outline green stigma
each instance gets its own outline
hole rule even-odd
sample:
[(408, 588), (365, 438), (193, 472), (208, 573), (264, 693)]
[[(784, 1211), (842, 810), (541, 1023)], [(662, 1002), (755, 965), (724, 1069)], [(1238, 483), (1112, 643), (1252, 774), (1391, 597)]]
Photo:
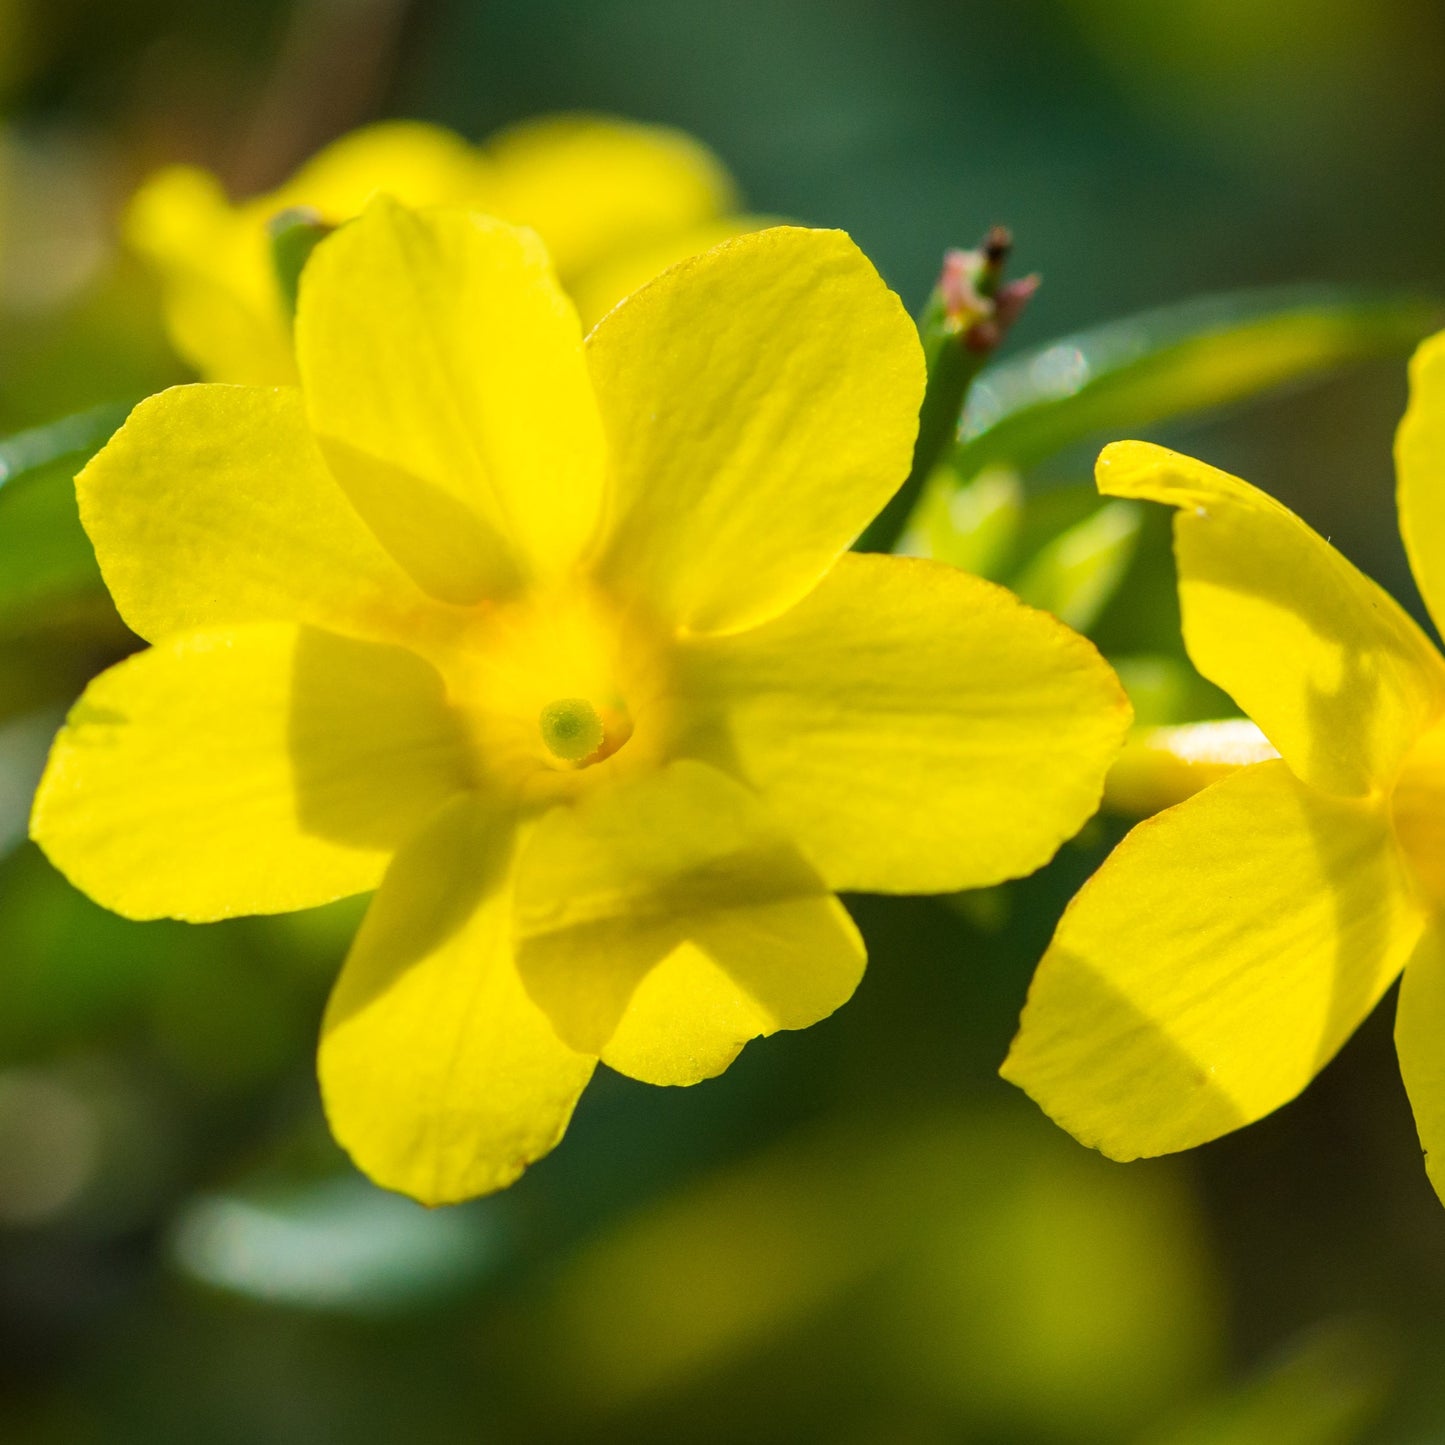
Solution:
[(543, 708), (539, 717), (539, 727), (543, 743), (556, 758), (569, 762), (579, 762), (598, 750), (604, 741), (604, 726), (601, 718), (590, 702), (581, 698), (565, 698), (550, 703)]

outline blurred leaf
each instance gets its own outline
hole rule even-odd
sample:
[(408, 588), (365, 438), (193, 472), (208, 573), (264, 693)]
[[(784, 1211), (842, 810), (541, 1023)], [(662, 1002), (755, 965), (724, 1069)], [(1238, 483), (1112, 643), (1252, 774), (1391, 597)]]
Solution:
[(1441, 324), (1442, 303), (1418, 296), (1373, 296), (1334, 289), (1292, 288), (1201, 298), (1075, 334), (985, 373), (973, 385), (951, 462), (959, 477), (968, 477), (995, 463), (1026, 467), (1098, 434), (1136, 435), (1160, 421), (1250, 397), (1286, 383), (1310, 379), (1357, 360), (1406, 351)]
[(1115, 594), (1136, 558), (1145, 511), (1131, 502), (1102, 501), (1091, 484), (1061, 487), (1025, 496), (1014, 470), (994, 466), (964, 482), (946, 465), (936, 470), (923, 502), (899, 550), (912, 555), (929, 556), (1007, 585), (1032, 605), (1051, 611), (1075, 629), (1088, 632)]
[(945, 896), (945, 905), (967, 920), (975, 928), (984, 933), (998, 933), (1007, 925), (1013, 912), (1013, 894), (1007, 885), (996, 885), (991, 887), (972, 889)]
[(1314, 1333), (1271, 1368), (1224, 1399), (1202, 1408), (1180, 1427), (1147, 1436), (1147, 1445), (1349, 1445), (1362, 1439), (1384, 1403), (1395, 1373), (1395, 1361), (1380, 1331), (1358, 1321), (1333, 1322)]
[(255, 950), (244, 947), (211, 949), (209, 957), (169, 958), (152, 982), (144, 1002), (152, 1048), (194, 1096), (236, 1096), (279, 1077), (294, 1060), (307, 1058), (314, 1046), (312, 999), (302, 997), (286, 976), (278, 976), (277, 964), (289, 964), (287, 954), (256, 956)]
[(162, 978), (178, 968), (202, 973), (228, 950), (241, 946), (237, 934), (245, 923), (227, 923), (201, 928), (169, 921), (138, 924), (109, 913), (75, 890), (51, 867), (35, 845), (26, 844), (0, 863), (0, 956), (5, 962), (5, 1006), (0, 1011), (0, 1059), (33, 1059), (60, 1049), (86, 1046), (115, 1032), (131, 1032), (145, 1017)]
[(825, 1384), (807, 1439), (876, 1438), (853, 1430), (847, 1385), (854, 1382), (879, 1415), (947, 1422), (946, 1439), (1118, 1439), (1212, 1364), (1216, 1313), (1193, 1213), (1168, 1166), (1119, 1171), (1052, 1132), (1022, 1108), (979, 1110), (921, 1108), (896, 1115), (810, 1125), (776, 1146), (696, 1180), (589, 1240), (529, 1307), (523, 1335), (508, 1316), (512, 1342), (536, 1360), (547, 1408), (591, 1422), (613, 1415), (634, 1423), (643, 1409), (655, 1429), (616, 1438), (655, 1438), (658, 1408), (709, 1420), (707, 1439), (753, 1438), (749, 1425), (768, 1409), (758, 1398), (757, 1357), (817, 1359)]
[(1024, 601), (1050, 612), (1078, 631), (1087, 631), (1114, 594), (1132, 560), (1141, 524), (1141, 508), (1133, 503), (1114, 500), (1103, 504), (1087, 519), (1067, 529), (1037, 553), (1014, 583), (1014, 589)]
[(906, 554), (932, 557), (969, 572), (993, 580), (1001, 580), (1022, 523), (1024, 499), (1017, 473), (1007, 468), (989, 468), (970, 480), (961, 480), (948, 464), (936, 468), (898, 550)]
[(1136, 725), (1140, 727), (1166, 726), (1235, 715), (1237, 709), (1227, 695), (1200, 676), (1184, 658), (1162, 654), (1140, 654), (1127, 656), (1111, 656), (1110, 660), (1134, 708)]
[(43, 769), (50, 744), (63, 718), (63, 708), (51, 707), (0, 722), (0, 858), (7, 854), (27, 837), (31, 799)]
[(183, 1272), (209, 1285), (255, 1299), (305, 1309), (369, 1315), (431, 1305), (466, 1290), (499, 1259), (501, 1207), (494, 1200), (432, 1212), (398, 1195), (386, 1193), (354, 1175), (307, 1185), (204, 1196), (192, 1202), (179, 1218), (171, 1241), (172, 1257)]

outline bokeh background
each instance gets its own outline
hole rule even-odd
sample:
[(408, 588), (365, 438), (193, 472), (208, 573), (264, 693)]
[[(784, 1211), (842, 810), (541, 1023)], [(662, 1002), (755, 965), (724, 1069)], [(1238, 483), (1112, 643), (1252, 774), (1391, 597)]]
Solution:
[[(131, 645), (94, 592), (74, 586), (74, 520), (56, 487), (0, 490), (0, 1427), (5, 1442), (297, 1442), (612, 1441), (1229, 1445), (1445, 1440), (1445, 1214), (1429, 1189), (1392, 1055), (1389, 1001), (1301, 1100), (1248, 1131), (1177, 1159), (1117, 1167), (1077, 1146), (996, 1077), (1034, 964), (1065, 901), (1124, 825), (1102, 818), (1038, 877), (979, 896), (851, 903), (870, 941), (871, 969), (854, 1002), (822, 1026), (751, 1045), (722, 1079), (680, 1092), (606, 1076), (588, 1092), (565, 1144), (504, 1196), (434, 1213), (367, 1186), (327, 1140), (311, 1069), (316, 1022), (359, 906), (202, 928), (122, 923), (78, 897), (22, 839), (26, 796), (47, 736), (83, 678)], [(369, 118), (420, 116), (477, 137), (534, 114), (581, 109), (679, 125), (717, 149), (756, 211), (849, 229), (916, 309), (944, 250), (1004, 221), (1044, 287), (1008, 344), (1013, 355), (1097, 322), (1215, 291), (1298, 281), (1404, 287), (1445, 298), (1445, 8), (1413, 0), (735, 0), (6, 0), (0, 3), (0, 432), (11, 433), (186, 378), (165, 343), (151, 282), (115, 241), (118, 208), (150, 168), (180, 158), (212, 166), (239, 195), (271, 186), (324, 141)], [(1403, 347), (1305, 388), (1148, 430), (1272, 489), (1419, 612), (1395, 529), (1389, 443), (1405, 397)], [(1088, 626), (1108, 651), (1172, 645), (1166, 529), (1148, 518)], [(1024, 476), (1024, 494), (1043, 511), (1089, 476), (1084, 444)]]

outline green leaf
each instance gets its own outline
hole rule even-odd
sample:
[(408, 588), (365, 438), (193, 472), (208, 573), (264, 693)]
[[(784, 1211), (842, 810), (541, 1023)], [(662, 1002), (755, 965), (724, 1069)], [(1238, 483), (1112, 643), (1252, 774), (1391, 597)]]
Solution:
[(76, 599), (104, 589), (93, 551), (80, 523), (74, 493), (71, 464), (62, 462), (28, 470), (0, 493), (0, 639), (32, 630), (43, 615), (72, 604)]
[(107, 403), (66, 417), (54, 422), (13, 435), (0, 442), (0, 486), (5, 486), (24, 474), (42, 469), (67, 459), (87, 458), (100, 448), (124, 421), (132, 403)]
[(0, 640), (66, 623), (77, 609), (87, 617), (110, 612), (93, 552), (79, 520), (73, 484), (74, 474), (124, 420), (127, 408), (107, 404), (0, 441)]
[(1142, 520), (1142, 509), (1135, 503), (1115, 500), (1102, 504), (1087, 519), (1068, 528), (1040, 550), (1013, 584), (1023, 601), (1052, 613), (1077, 631), (1087, 631), (1113, 596), (1133, 558)]
[(26, 839), (32, 798), (46, 760), (52, 739), (63, 721), (63, 708), (50, 706), (0, 722), (0, 858), (5, 856)]
[(1384, 1410), (1398, 1366), (1397, 1351), (1388, 1336), (1364, 1320), (1332, 1320), (1301, 1340), (1283, 1358), (1229, 1394), (1199, 1409), (1178, 1427), (1147, 1436), (1147, 1445), (1349, 1445), (1364, 1438)]
[(1217, 407), (1323, 374), (1364, 358), (1406, 352), (1443, 323), (1445, 307), (1432, 297), (1371, 295), (1310, 287), (1204, 297), (1071, 335), (984, 374), (974, 382), (950, 464), (965, 479), (994, 464), (1026, 467), (1095, 436), (1133, 436), (1167, 418)]
[(135, 647), (135, 641), (115, 612), (79, 518), (73, 476), (124, 419), (127, 407), (111, 405), (86, 411), (0, 441), (0, 722), (73, 696), (93, 674)]

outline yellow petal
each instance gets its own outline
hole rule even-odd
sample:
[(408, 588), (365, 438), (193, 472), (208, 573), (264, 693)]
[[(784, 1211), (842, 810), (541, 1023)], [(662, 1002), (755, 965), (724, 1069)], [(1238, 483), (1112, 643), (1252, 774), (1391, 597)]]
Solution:
[(1280, 756), (1255, 723), (1239, 717), (1216, 721), (1135, 729), (1106, 779), (1104, 803), (1108, 809), (1127, 816), (1142, 817), (1170, 807), (1245, 766)]
[(1401, 532), (1414, 576), (1437, 627), (1445, 621), (1445, 332), (1424, 341), (1410, 362), (1410, 401), (1396, 436), (1397, 500)]
[(694, 139), (673, 129), (583, 115), (549, 117), (520, 124), (495, 136), (486, 149), (494, 167), (487, 209), (513, 222), (535, 228), (542, 237), (560, 273), (568, 280), (612, 255), (651, 244), (705, 222), (731, 207), (736, 199), (731, 180), (715, 156)]
[[(773, 1034), (780, 1026), (772, 1004), (760, 1001), (713, 956), (741, 956), (764, 940), (772, 945), (771, 959), (781, 962), (786, 952), (804, 949), (815, 939), (842, 964), (847, 956), (838, 934), (840, 919), (829, 918), (817, 907), (807, 911), (797, 908), (751, 919), (735, 918), (713, 932), (704, 946), (683, 942), (642, 977), (602, 1052), (603, 1061), (616, 1071), (634, 1079), (660, 1086), (687, 1086), (724, 1073), (749, 1039)], [(862, 966), (862, 944), (858, 944), (858, 968)]]
[(757, 216), (739, 215), (720, 217), (669, 235), (664, 239), (628, 247), (582, 271), (567, 284), (585, 328), (590, 329), (621, 300), (673, 266), (733, 238), (779, 224), (777, 220)]
[(153, 641), (185, 630), (264, 621), (300, 621), (367, 636), (392, 636), (418, 609), (432, 605), (378, 544), (329, 473), (305, 422), (299, 394), (293, 390), (214, 385), (174, 388), (144, 401), (76, 480), (81, 516), (118, 609), (134, 631)]
[(461, 746), (435, 671), (408, 651), (305, 629), (262, 624), (230, 631), (188, 633), (126, 660), (92, 681), (57, 739), (36, 799), (31, 832), (58, 868), (79, 888), (110, 909), (133, 918), (174, 917), (194, 921), (305, 908), (376, 886), (394, 848), (467, 781)]
[(890, 496), (908, 472), (925, 375), (915, 327), (862, 253), (840, 232), (776, 228), (737, 238), (675, 267), (610, 312), (588, 338), (588, 354), (609, 438), (616, 524), (601, 570), (616, 586), (641, 598), (660, 616), (696, 631), (731, 631), (760, 622), (802, 598)]
[(397, 856), (364, 923), (327, 1007), (318, 1059), (323, 1098), (333, 1132), (361, 1169), (378, 1183), (431, 1204), (449, 1203), (503, 1188), (558, 1142), (596, 1062), (563, 1046), (519, 983), (509, 944), (513, 826), (466, 795), (447, 808)]
[(162, 284), (167, 323), (177, 350), (208, 379), (262, 385), (294, 383), (296, 374), (289, 317), (273, 269), (267, 222), (278, 213), (295, 205), (313, 208), (333, 225), (352, 218), (380, 190), (411, 206), (485, 199), (490, 170), (475, 149), (447, 130), (416, 122), (387, 122), (355, 131), (320, 152), (278, 191), (233, 205), (214, 176), (194, 166), (171, 166), (148, 179), (131, 201), (125, 220), (127, 242), (153, 265)]
[(1255, 488), (1223, 472), (1157, 446), (1128, 441), (1107, 447), (1098, 461), (1097, 484), (1105, 494), (1153, 499), (1179, 507), (1175, 520), (1175, 544), (1186, 646), (1198, 670), (1232, 696), (1300, 777), (1329, 792), (1354, 796), (1388, 784), (1402, 756), (1445, 701), (1445, 670), (1439, 655), (1399, 605), (1286, 508)]
[(1406, 966), (1397, 1007), (1395, 1038), (1401, 1069), (1423, 1149), (1428, 1176), (1441, 1200), (1445, 1203), (1445, 945), (1438, 924), (1429, 928)]
[(516, 924), (518, 963), (525, 984), (566, 1041), (649, 1083), (690, 1083), (721, 1072), (750, 1038), (811, 1025), (849, 999), (864, 970), (864, 947), (843, 907), (746, 790), (707, 766), (682, 760), (659, 773), (584, 796), (573, 808), (558, 808), (540, 820), (522, 858), (518, 878)]
[(128, 244), (152, 264), (160, 278), (167, 326), (175, 349), (206, 378), (265, 386), (294, 382), (296, 376), (290, 331), (280, 291), (273, 273), (264, 214), (233, 207), (215, 177), (195, 167), (177, 166), (158, 172), (140, 188), (126, 212), (125, 233)]
[(1092, 646), (1049, 615), (1026, 607), (1001, 588), (934, 561), (848, 554), (804, 601), (767, 625), (731, 637), (694, 639), (683, 652), (684, 692), (698, 700), (698, 731), (689, 746), (749, 782), (834, 888), (894, 892), (927, 892), (980, 886), (1024, 874), (1040, 866), (1097, 808), (1106, 771), (1122, 743), (1131, 713), (1118, 682)]
[(554, 574), (570, 565), (595, 528), (603, 473), (602, 439), (574, 310), (557, 285), (544, 251), (532, 234), (462, 210), (412, 213), (382, 198), (314, 251), (303, 275), (296, 325), (297, 351), (310, 422), (338, 479), (385, 546), (425, 589), (450, 602), (470, 602), (503, 594), (529, 575)]
[(339, 224), (359, 214), (379, 192), (406, 206), (420, 207), (488, 200), (490, 191), (490, 168), (474, 147), (451, 130), (418, 121), (386, 121), (354, 130), (318, 152), (280, 189), (253, 206), (270, 214), (256, 217), (259, 224), (281, 210), (298, 205), (315, 209), (331, 224)]
[(1247, 767), (1134, 829), (1070, 905), (1035, 976), (1019, 1032), (1002, 1072), (1075, 1137), (1117, 1159), (1149, 1156), (1191, 1147), (1259, 1118), (1294, 1097), (1333, 1056), (1399, 972), (1424, 927), (1424, 914), (1401, 867), (1383, 807), (1324, 794), (1298, 781), (1282, 760)]

